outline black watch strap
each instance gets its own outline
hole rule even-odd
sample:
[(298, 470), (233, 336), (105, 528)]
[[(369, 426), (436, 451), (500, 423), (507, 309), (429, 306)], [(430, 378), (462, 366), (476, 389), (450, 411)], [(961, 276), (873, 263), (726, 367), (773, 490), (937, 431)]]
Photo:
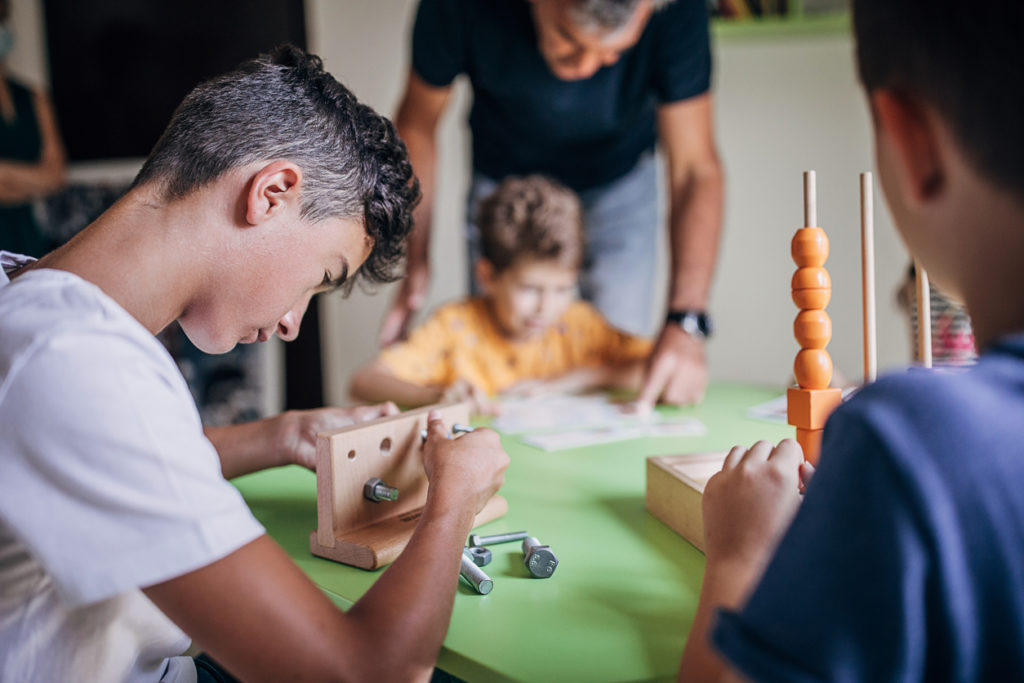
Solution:
[(670, 310), (666, 316), (666, 325), (671, 324), (677, 325), (689, 334), (703, 338), (708, 338), (712, 335), (713, 329), (713, 325), (710, 317), (705, 311), (692, 309), (683, 309), (681, 310)]

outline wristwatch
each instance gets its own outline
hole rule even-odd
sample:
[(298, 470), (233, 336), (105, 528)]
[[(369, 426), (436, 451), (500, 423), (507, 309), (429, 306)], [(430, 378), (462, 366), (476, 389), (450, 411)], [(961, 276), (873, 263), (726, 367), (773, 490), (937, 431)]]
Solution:
[(666, 316), (666, 325), (671, 324), (677, 325), (689, 334), (703, 339), (708, 338), (712, 335), (713, 329), (713, 324), (711, 318), (705, 311), (690, 309), (683, 309), (681, 310), (670, 310)]

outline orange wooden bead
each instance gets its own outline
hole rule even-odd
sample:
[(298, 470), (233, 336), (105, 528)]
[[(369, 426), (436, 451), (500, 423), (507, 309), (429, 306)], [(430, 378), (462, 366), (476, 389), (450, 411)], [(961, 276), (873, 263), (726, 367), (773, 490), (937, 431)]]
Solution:
[(809, 389), (824, 389), (828, 387), (833, 373), (833, 366), (829, 354), (823, 349), (808, 349), (798, 352), (794, 364), (794, 375), (798, 385), (802, 388)]
[(831, 289), (804, 289), (800, 290), (792, 290), (792, 298), (795, 305), (801, 309), (822, 309), (826, 307), (830, 301), (831, 293)]
[(829, 242), (826, 234), (823, 229), (816, 227), (806, 227), (797, 231), (791, 242), (791, 254), (794, 261), (799, 267), (818, 267), (823, 266), (829, 255)]
[(791, 281), (793, 303), (800, 309), (821, 309), (826, 307), (831, 297), (831, 282), (830, 277), (826, 269), (822, 267), (804, 267), (796, 270)]
[(803, 267), (799, 268), (795, 271), (791, 281), (791, 288), (795, 290), (812, 289), (831, 289), (831, 280), (827, 270), (823, 267)]
[(800, 311), (793, 322), (794, 337), (803, 349), (824, 349), (827, 345), (831, 338), (831, 320), (824, 309), (809, 309)]

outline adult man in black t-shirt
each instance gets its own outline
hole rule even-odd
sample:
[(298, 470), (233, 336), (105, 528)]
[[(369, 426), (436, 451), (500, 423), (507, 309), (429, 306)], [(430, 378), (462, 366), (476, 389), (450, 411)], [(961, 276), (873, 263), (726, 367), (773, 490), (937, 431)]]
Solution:
[(719, 241), (722, 198), (722, 174), (712, 134), (708, 19), (704, 0), (420, 0), (413, 33), (412, 65), (396, 122), (424, 191), (409, 246), (409, 272), (380, 331), (383, 345), (396, 340), (424, 299), (429, 281), (428, 250), (435, 179), (436, 126), (448, 102), (456, 75), (467, 73), (475, 95), (470, 116), (474, 175), (468, 205), (470, 259), (476, 255), (473, 216), (476, 201), (505, 176), (542, 172), (578, 191), (584, 204), (588, 251), (581, 289), (613, 324), (633, 333), (649, 333), (659, 228), (653, 146), (659, 141), (666, 157), (670, 259), (668, 312), (650, 360), (639, 399), (642, 404), (699, 402), (708, 380), (703, 344), (710, 327), (706, 304)]

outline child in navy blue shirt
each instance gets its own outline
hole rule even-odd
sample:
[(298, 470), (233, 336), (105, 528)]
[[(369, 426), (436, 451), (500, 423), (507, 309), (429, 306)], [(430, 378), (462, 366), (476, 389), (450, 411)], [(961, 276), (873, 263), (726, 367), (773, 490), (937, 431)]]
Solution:
[(704, 503), (707, 566), (698, 611), (680, 667), (680, 680), (718, 680), (739, 674), (757, 681), (1020, 681), (1024, 679), (1024, 281), (1024, 94), (1011, 81), (1024, 70), (1024, 7), (1019, 3), (966, 3), (959, 0), (854, 0), (859, 68), (873, 116), (879, 176), (894, 218), (907, 245), (938, 286), (967, 304), (981, 356), (976, 366), (959, 374), (916, 371), (890, 376), (866, 388), (835, 412), (825, 428), (819, 467), (801, 504), (797, 480), (810, 474), (794, 441), (732, 449), (721, 472), (707, 484)]

